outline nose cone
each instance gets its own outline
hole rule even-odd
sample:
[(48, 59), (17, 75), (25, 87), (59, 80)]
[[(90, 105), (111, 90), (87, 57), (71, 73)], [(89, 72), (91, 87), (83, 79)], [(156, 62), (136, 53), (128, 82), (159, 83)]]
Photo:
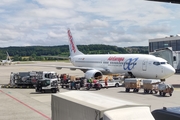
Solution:
[(170, 65), (169, 65), (164, 69), (165, 77), (166, 78), (167, 78), (175, 74), (175, 69)]

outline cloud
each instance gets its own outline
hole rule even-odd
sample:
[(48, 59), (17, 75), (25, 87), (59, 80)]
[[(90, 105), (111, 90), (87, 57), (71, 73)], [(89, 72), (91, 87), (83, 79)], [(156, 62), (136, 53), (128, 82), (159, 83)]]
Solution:
[(61, 45), (68, 44), (67, 32), (67, 28), (70, 28), (75, 39), (77, 44), (104, 44), (121, 46), (136, 45), (148, 45), (148, 39), (150, 39), (166, 35), (172, 34), (176, 34), (180, 33), (179, 27), (180, 10), (179, 5), (162, 3), (158, 2), (153, 2), (142, 0), (123, 0), (119, 1), (115, 0), (87, 0), (76, 0), (78, 1), (70, 0), (63, 1), (57, 0), (2, 0), (0, 4), (0, 37), (1, 47), (17, 45), (19, 46), (24, 45)]
[(136, 31), (141, 34), (153, 34), (166, 33), (170, 32), (171, 30), (170, 26), (163, 26), (159, 25), (161, 26), (155, 25), (157, 26), (147, 26), (141, 27), (135, 30)]

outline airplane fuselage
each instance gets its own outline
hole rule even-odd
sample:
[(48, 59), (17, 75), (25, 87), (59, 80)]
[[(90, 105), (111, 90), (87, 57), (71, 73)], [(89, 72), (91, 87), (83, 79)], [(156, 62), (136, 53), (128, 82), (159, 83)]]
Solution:
[(167, 64), (167, 61), (161, 58), (150, 55), (134, 54), (109, 54), (103, 55), (99, 54), (101, 55), (78, 55), (71, 57), (71, 61), (74, 66), (83, 67), (91, 67), (98, 70), (104, 69), (105, 72), (102, 73), (107, 74), (114, 73), (112, 74), (127, 73), (131, 73), (136, 77), (143, 78), (160, 79), (164, 79), (170, 76), (175, 72), (173, 67), (171, 65)]

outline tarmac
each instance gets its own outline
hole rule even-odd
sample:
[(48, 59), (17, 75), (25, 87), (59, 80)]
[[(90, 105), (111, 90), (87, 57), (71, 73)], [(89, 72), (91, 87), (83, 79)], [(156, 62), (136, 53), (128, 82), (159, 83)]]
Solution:
[[(36, 93), (34, 89), (6, 88), (0, 88), (0, 120), (51, 120), (51, 94), (53, 93), (47, 93), (43, 94), (39, 93)], [(180, 74), (176, 74), (166, 79), (165, 83), (170, 84), (172, 84), (175, 88), (174, 92), (173, 92), (172, 96), (167, 95), (164, 97), (158, 95), (160, 94), (144, 94), (142, 88), (138, 93), (134, 93), (131, 91), (130, 93), (126, 93), (124, 87), (114, 87), (107, 89), (102, 89), (97, 91), (92, 89), (93, 90), (89, 90), (89, 92), (93, 92), (99, 94), (109, 96), (115, 98), (129, 101), (142, 104), (147, 104), (151, 106), (151, 111), (165, 107), (175, 107), (180, 106), (180, 86)], [(69, 66), (73, 65), (71, 63), (63, 62), (34, 62), (26, 64), (10, 65), (0, 66), (0, 85), (7, 84), (9, 83), (10, 73), (12, 72), (16, 72), (39, 71), (54, 71), (58, 73), (59, 74), (66, 73), (70, 75), (77, 76), (84, 76), (83, 72), (79, 70), (71, 71), (73, 70), (65, 69), (58, 70), (54, 67), (57, 66)], [(60, 91), (61, 92), (71, 91), (70, 90), (61, 88)], [(80, 91), (81, 91), (85, 89), (81, 89)]]

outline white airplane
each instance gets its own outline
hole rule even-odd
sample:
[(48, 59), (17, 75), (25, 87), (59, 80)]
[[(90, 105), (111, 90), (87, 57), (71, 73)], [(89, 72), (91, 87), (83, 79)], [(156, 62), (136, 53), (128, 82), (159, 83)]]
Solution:
[(1, 60), (0, 64), (3, 65), (7, 64), (12, 65), (10, 64), (20, 63), (18, 62), (13, 62), (13, 61), (10, 57), (7, 51), (6, 52), (7, 55), (6, 60)]
[(111, 74), (115, 74), (126, 73), (124, 74), (133, 77), (131, 78), (137, 77), (137, 78), (158, 79), (164, 80), (167, 78), (171, 76), (175, 73), (175, 69), (169, 64), (168, 65), (167, 61), (159, 57), (156, 57), (152, 55), (138, 54), (104, 54), (86, 55), (79, 51), (73, 39), (70, 29), (68, 29), (69, 45), (70, 56), (70, 60), (74, 66), (66, 66), (56, 67), (57, 69), (68, 68), (72, 70), (80, 69), (81, 70), (85, 73), (85, 77), (87, 78), (91, 78), (91, 77), (95, 78), (100, 77), (100, 78), (104, 75)]
[(6, 52), (7, 55), (6, 60), (1, 60), (1, 65), (9, 64), (9, 66), (12, 62), (12, 61), (7, 51)]

